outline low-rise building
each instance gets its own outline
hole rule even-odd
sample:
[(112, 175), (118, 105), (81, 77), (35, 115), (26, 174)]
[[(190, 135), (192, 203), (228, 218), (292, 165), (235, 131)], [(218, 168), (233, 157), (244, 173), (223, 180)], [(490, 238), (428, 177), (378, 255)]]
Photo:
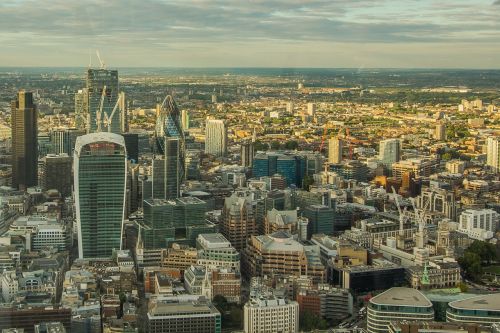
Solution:
[(261, 296), (250, 299), (244, 306), (244, 333), (260, 333), (271, 332), (294, 333), (299, 331), (299, 305), (296, 301), (292, 301), (282, 298), (278, 298), (274, 296)]

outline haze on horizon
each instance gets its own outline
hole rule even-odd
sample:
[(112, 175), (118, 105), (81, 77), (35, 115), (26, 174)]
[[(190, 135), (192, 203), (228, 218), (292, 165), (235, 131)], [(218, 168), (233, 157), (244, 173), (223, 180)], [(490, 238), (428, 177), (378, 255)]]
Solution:
[(46, 67), (87, 66), (89, 62), (89, 50), (99, 49), (107, 65), (111, 67), (247, 67), (410, 68), (500, 68), (500, 0), (446, 0), (442, 1), (420, 0), (259, 0), (250, 1), (193, 0), (1, 0), (0, 5), (0, 66), (42, 66)]

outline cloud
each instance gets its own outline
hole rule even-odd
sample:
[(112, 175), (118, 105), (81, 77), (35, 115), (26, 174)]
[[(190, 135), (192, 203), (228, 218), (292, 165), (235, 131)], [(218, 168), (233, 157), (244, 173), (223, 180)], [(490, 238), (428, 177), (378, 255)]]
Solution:
[(478, 0), (471, 4), (466, 0), (462, 0), (441, 4), (428, 0), (233, 0), (105, 0), (1, 0), (0, 5), (0, 41), (5, 47), (22, 49), (36, 46), (37, 51), (74, 53), (90, 48), (100, 48), (113, 53), (125, 52), (131, 56), (156, 52), (163, 54), (185, 51), (186, 55), (196, 49), (196, 56), (210, 58), (205, 54), (210, 48), (213, 56), (215, 51), (206, 45), (224, 47), (216, 54), (220, 57), (226, 57), (224, 53), (239, 57), (243, 55), (232, 51), (242, 50), (255, 54), (271, 44), (290, 45), (296, 44), (321, 45), (328, 43), (350, 43), (357, 46), (360, 52), (367, 43), (403, 44), (414, 43), (436, 43), (444, 47), (451, 43), (498, 43), (500, 39), (500, 13), (491, 10), (491, 0)]

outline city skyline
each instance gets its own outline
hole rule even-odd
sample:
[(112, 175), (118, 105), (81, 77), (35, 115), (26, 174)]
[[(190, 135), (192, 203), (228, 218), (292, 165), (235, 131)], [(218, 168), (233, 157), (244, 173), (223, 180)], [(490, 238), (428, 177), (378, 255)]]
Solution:
[[(89, 63), (89, 51), (93, 55), (95, 49), (99, 49), (106, 63), (113, 67), (243, 67), (386, 68), (498, 68), (500, 7), (498, 1), (483, 0), (472, 3), (464, 1), (438, 4), (433, 1), (270, 1), (237, 2), (209, 1), (117, 1), (81, 3), (74, 1), (37, 1), (10, 0), (0, 3), (0, 39), (4, 46), (0, 62), (8, 66), (81, 66)], [(98, 64), (94, 55), (93, 65)]]

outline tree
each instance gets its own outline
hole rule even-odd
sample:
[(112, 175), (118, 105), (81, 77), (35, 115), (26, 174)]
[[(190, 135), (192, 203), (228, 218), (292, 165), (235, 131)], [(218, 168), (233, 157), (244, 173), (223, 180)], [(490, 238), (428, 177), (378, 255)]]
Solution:
[(305, 331), (309, 331), (318, 329), (323, 330), (328, 328), (328, 323), (322, 318), (318, 315), (310, 311), (305, 311), (301, 312), (299, 318), (299, 323), (301, 330)]
[(466, 293), (468, 291), (468, 287), (466, 283), (462, 282), (459, 282), (457, 285), (457, 286), (460, 290), (461, 292)]
[(481, 277), (483, 273), (481, 262), (481, 257), (477, 254), (473, 252), (465, 251), (464, 256), (458, 259), (458, 262), (464, 271), (466, 276), (475, 281), (478, 281)]
[(271, 144), (271, 149), (274, 150), (280, 150), (281, 148), (281, 143), (278, 141), (272, 141)]
[(284, 148), (288, 150), (297, 150), (299, 146), (297, 141), (293, 140), (289, 140), (284, 144)]
[(269, 149), (269, 145), (260, 141), (256, 141), (254, 144), (254, 150), (257, 151), (267, 151)]

